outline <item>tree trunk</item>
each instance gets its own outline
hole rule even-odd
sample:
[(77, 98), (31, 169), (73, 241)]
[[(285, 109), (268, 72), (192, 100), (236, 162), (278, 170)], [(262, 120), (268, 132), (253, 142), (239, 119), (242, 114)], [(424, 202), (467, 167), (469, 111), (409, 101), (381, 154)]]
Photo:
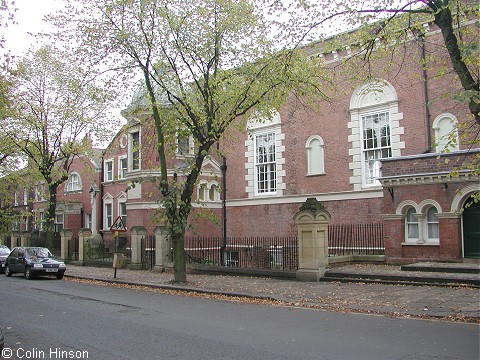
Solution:
[[(444, 40), (445, 45), (448, 51), (451, 62), (456, 73), (464, 89), (477, 94), (471, 96), (469, 103), (469, 109), (478, 124), (480, 124), (480, 105), (478, 97), (479, 87), (479, 83), (475, 81), (466, 64), (462, 57), (462, 53), (459, 46), (454, 30), (454, 23), (450, 9), (448, 6), (448, 1), (445, 1), (445, 6), (442, 7), (435, 12), (435, 23), (441, 30)], [(431, 5), (431, 9), (437, 9)]]
[(57, 185), (49, 185), (49, 195), (48, 206), (46, 214), (45, 224), (46, 236), (46, 246), (52, 253), (54, 246), (54, 228), (56, 211), (57, 199)]
[(174, 263), (174, 282), (176, 283), (187, 282), (186, 275), (185, 255), (184, 248), (184, 232), (182, 233), (175, 232), (172, 236), (173, 251)]

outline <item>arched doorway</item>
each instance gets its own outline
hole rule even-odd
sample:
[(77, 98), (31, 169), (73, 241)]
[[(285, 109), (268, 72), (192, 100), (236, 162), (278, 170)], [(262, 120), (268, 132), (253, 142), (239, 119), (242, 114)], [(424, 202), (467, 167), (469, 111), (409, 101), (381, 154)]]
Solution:
[(464, 250), (464, 258), (480, 258), (480, 202), (475, 203), (473, 200), (473, 197), (469, 197), (466, 201), (464, 206), (463, 219), (463, 228)]

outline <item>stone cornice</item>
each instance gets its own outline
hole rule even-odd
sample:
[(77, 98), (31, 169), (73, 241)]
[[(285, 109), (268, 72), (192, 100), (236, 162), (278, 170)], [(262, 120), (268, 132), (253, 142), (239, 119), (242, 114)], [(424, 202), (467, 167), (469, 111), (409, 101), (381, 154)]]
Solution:
[(406, 215), (400, 214), (382, 214), (383, 219), (384, 221), (388, 221), (403, 220), (405, 216)]
[(425, 173), (423, 174), (410, 174), (386, 177), (383, 177), (379, 179), (383, 187), (395, 187), (399, 186), (420, 185), (439, 184), (470, 181), (480, 180), (480, 176), (475, 174), (470, 171), (461, 171), (458, 175), (454, 177), (450, 176), (450, 172)]

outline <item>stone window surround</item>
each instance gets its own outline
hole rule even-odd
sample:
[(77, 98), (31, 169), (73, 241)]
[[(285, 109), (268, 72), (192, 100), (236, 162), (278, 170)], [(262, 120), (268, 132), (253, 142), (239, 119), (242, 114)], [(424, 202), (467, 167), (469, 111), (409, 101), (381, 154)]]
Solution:
[(363, 147), (361, 123), (362, 116), (368, 113), (385, 111), (389, 112), (390, 120), (390, 129), (392, 157), (396, 157), (401, 156), (401, 150), (405, 148), (405, 143), (401, 141), (401, 137), (404, 133), (404, 128), (399, 125), (403, 119), (403, 113), (400, 113), (398, 107), (398, 98), (395, 90), (392, 85), (387, 82), (382, 80), (362, 85), (355, 90), (351, 98), (350, 105), (350, 121), (347, 123), (351, 133), (348, 137), (348, 141), (351, 145), (349, 153), (352, 160), (349, 165), (349, 169), (353, 172), (349, 182), (354, 186), (354, 191), (359, 191), (374, 187), (380, 188), (381, 184), (375, 185), (364, 183), (365, 176), (363, 162)]
[[(307, 176), (323, 175), (327, 174), (325, 172), (325, 155), (324, 140), (318, 135), (313, 135), (308, 138), (306, 144), (307, 166)], [(312, 172), (311, 169), (311, 165), (312, 161), (311, 156), (312, 156), (311, 151), (311, 144), (313, 140), (318, 140), (320, 143), (321, 150), (322, 150), (320, 154), (321, 160), (320, 158), (321, 164), (321, 171), (317, 172)]]
[[(436, 213), (438, 218), (442, 217), (443, 212), (441, 207), (439, 203), (432, 199), (424, 200), (418, 204), (416, 202), (409, 200), (404, 201), (398, 205), (396, 211), (396, 215), (402, 216), (404, 220), (405, 226), (405, 240), (401, 245), (439, 245), (440, 239), (428, 239), (427, 228), (428, 223), (426, 218), (428, 210), (433, 207), (437, 210)], [(407, 235), (406, 218), (406, 213), (411, 207), (415, 210), (414, 214), (418, 220), (419, 234), (419, 238), (414, 241), (408, 240)]]
[[(198, 201), (203, 202), (207, 202), (220, 201), (220, 198), (219, 185), (217, 181), (214, 181), (200, 180), (197, 187), (197, 197)], [(209, 195), (211, 190), (212, 186), (216, 186), (215, 187), (214, 199), (212, 200)], [(200, 193), (203, 188), (205, 190), (204, 197), (205, 198), (201, 199)]]
[(443, 152), (442, 149), (439, 149), (440, 145), (438, 143), (439, 131), (440, 133), (442, 120), (446, 119), (450, 119), (452, 124), (453, 128), (452, 130), (456, 132), (456, 147), (454, 148), (449, 148), (449, 151), (458, 151), (459, 149), (459, 138), (457, 124), (458, 126), (458, 121), (456, 117), (452, 114), (448, 113), (442, 113), (434, 119), (432, 126), (432, 128), (434, 131), (435, 147), (435, 151), (438, 153)]
[[(246, 170), (245, 180), (246, 184), (246, 193), (248, 194), (248, 198), (256, 198), (274, 196), (283, 196), (284, 191), (286, 188), (284, 181), (286, 174), (284, 169), (285, 161), (284, 155), (285, 149), (283, 142), (285, 139), (285, 134), (282, 134), (280, 113), (275, 112), (270, 120), (266, 121), (257, 121), (254, 119), (250, 119), (247, 125), (248, 137), (245, 141), (245, 154), (246, 162), (245, 166)], [(256, 172), (255, 167), (255, 135), (271, 132), (275, 133), (276, 176), (277, 174), (276, 192), (268, 193), (263, 193), (257, 194), (256, 189), (256, 181), (255, 176)]]

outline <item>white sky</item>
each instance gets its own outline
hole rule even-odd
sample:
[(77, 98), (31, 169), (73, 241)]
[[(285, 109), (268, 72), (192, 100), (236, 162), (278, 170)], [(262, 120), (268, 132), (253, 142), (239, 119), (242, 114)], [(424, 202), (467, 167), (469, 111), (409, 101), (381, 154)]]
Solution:
[(28, 35), (28, 33), (37, 33), (48, 29), (48, 24), (42, 20), (45, 14), (52, 13), (61, 8), (62, 4), (62, 0), (16, 0), (13, 8), (18, 10), (14, 14), (14, 18), (17, 24), (11, 25), (2, 29), (6, 42), (5, 47), (14, 54), (18, 55), (26, 51), (31, 47), (37, 48), (38, 46), (33, 36)]

